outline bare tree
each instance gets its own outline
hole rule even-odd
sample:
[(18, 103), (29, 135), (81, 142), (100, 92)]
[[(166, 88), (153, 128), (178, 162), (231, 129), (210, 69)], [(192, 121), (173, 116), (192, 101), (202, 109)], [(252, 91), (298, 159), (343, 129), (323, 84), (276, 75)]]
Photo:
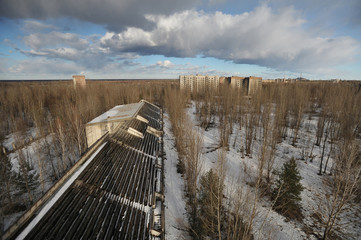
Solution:
[(198, 218), (201, 224), (197, 230), (200, 237), (209, 237), (213, 239), (217, 238), (220, 240), (222, 239), (222, 235), (224, 223), (223, 222), (225, 215), (223, 204), (223, 200), (224, 182), (226, 174), (226, 163), (225, 152), (222, 148), (218, 156), (217, 165), (216, 169), (212, 169), (203, 175), (200, 180), (199, 199), (199, 211)]
[(45, 172), (45, 165), (44, 156), (42, 152), (43, 147), (39, 142), (34, 149), (37, 157), (38, 162), (39, 178), (40, 183), (43, 195), (45, 192), (45, 177), (46, 179)]
[(278, 133), (274, 135), (278, 137), (278, 142), (282, 142), (282, 139), (286, 137), (288, 125), (289, 123), (289, 119), (287, 99), (287, 95), (286, 88), (283, 86), (279, 86), (278, 93), (277, 91), (276, 98), (275, 110), (274, 123), (274, 127), (273, 127), (277, 132)]
[[(0, 143), (0, 170), (1, 188), (0, 187), (2, 194), (1, 192), (2, 197), (6, 197), (7, 198), (9, 203), (11, 204), (12, 202), (11, 192), (12, 176), (12, 164), (8, 156), (4, 147)], [(0, 205), (4, 206), (4, 202)]]
[(217, 225), (218, 239), (221, 240), (222, 238), (222, 227), (223, 223), (222, 222), (224, 214), (223, 205), (224, 185), (225, 179), (227, 172), (227, 165), (225, 152), (223, 148), (222, 148), (218, 156), (217, 165), (218, 185), (216, 190), (217, 202), (216, 208), (217, 216)]
[(240, 184), (241, 180), (239, 178), (235, 183), (231, 185), (231, 189), (227, 192), (228, 197), (226, 199), (226, 210), (227, 214), (225, 223), (227, 228), (226, 231), (226, 239), (233, 240), (248, 240), (252, 239), (251, 229), (248, 227), (247, 220), (252, 221), (254, 220), (247, 217), (251, 216), (249, 213), (251, 202), (251, 193), (249, 187), (247, 190), (244, 184)]
[[(335, 117), (331, 117), (333, 118), (330, 118), (327, 130), (327, 135), (329, 135), (329, 140), (330, 148), (324, 168), (323, 173), (324, 174), (325, 174), (327, 169), (328, 164), (330, 157), (333, 152), (334, 148), (334, 145), (337, 140), (337, 136), (338, 128), (339, 124), (336, 122)], [(324, 152), (324, 147), (323, 150)]]
[(327, 119), (325, 110), (322, 110), (322, 111), (318, 119), (317, 125), (316, 136), (316, 143), (314, 143), (318, 146), (320, 145), (324, 132), (326, 124)]
[(244, 130), (245, 128), (245, 151), (247, 156), (251, 156), (252, 154), (252, 149), (253, 145), (252, 145), (254, 138), (256, 130), (257, 118), (258, 118), (257, 113), (256, 106), (254, 105), (249, 101), (247, 105), (247, 112), (242, 116), (244, 117), (243, 122), (245, 125)]
[(33, 199), (34, 200), (31, 188), (31, 183), (29, 177), (29, 170), (30, 172), (29, 164), (28, 160), (27, 160), (25, 155), (23, 149), (19, 149), (17, 152), (18, 157), (19, 171), (19, 175), (18, 177), (22, 179), (18, 182), (21, 184), (24, 184), (26, 190), (29, 198), (30, 203), (33, 203)]
[(324, 182), (331, 188), (331, 192), (329, 193), (326, 186), (324, 195), (321, 195), (317, 213), (322, 222), (324, 229), (322, 239), (329, 239), (332, 231), (338, 222), (338, 217), (352, 200), (354, 198), (357, 188), (361, 182), (360, 174), (361, 172), (361, 165), (359, 153), (359, 143), (357, 139), (352, 141), (343, 141), (339, 143), (334, 172), (333, 179), (329, 178)]
[(59, 158), (58, 166), (58, 170), (61, 170), (62, 174), (64, 174), (67, 168), (66, 159), (66, 152), (67, 154), (66, 145), (66, 135), (64, 125), (62, 121), (58, 116), (55, 121), (55, 126), (57, 139), (60, 145), (61, 151), (61, 158)]
[(71, 119), (72, 127), (73, 137), (76, 143), (79, 155), (81, 155), (83, 151), (84, 151), (86, 147), (85, 146), (86, 142), (85, 137), (85, 131), (80, 114), (76, 106), (72, 106), (71, 109), (71, 117), (68, 119)]
[(293, 92), (294, 97), (290, 99), (293, 99), (293, 104), (291, 104), (291, 110), (292, 114), (291, 115), (292, 117), (290, 123), (293, 135), (292, 146), (296, 146), (297, 139), (299, 131), (302, 121), (305, 109), (308, 107), (309, 100), (308, 89), (305, 87), (301, 87), (301, 85), (296, 85), (294, 90)]
[(188, 125), (190, 133), (188, 135), (188, 151), (186, 152), (185, 161), (186, 183), (188, 198), (189, 206), (191, 211), (190, 215), (195, 217), (197, 213), (197, 185), (199, 177), (202, 167), (203, 158), (202, 154), (203, 144), (203, 140), (202, 135), (197, 132), (194, 132), (191, 125)]

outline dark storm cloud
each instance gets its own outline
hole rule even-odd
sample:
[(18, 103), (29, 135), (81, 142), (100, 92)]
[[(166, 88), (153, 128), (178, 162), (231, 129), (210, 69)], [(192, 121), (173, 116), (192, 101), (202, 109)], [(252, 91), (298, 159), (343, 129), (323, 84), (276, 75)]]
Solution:
[(31, 18), (38, 19), (55, 18), (67, 16), (94, 23), (106, 26), (109, 29), (115, 31), (123, 29), (128, 26), (132, 26), (146, 28), (150, 26), (148, 21), (144, 17), (145, 14), (171, 14), (177, 11), (191, 8), (200, 1), (188, 0), (145, 0), (104, 0), (100, 1), (92, 0), (64, 0), (60, 1), (56, 0), (0, 0), (1, 4), (0, 11), (0, 17), (5, 17), (13, 19), (22, 18)]

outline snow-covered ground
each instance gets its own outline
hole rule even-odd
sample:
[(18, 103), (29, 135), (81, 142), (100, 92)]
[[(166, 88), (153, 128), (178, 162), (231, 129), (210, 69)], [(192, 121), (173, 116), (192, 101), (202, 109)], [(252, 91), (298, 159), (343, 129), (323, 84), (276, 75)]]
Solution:
[(181, 175), (177, 173), (177, 169), (178, 155), (176, 149), (174, 145), (174, 137), (171, 131), (171, 127), (170, 122), (168, 119), (168, 115), (164, 113), (164, 149), (166, 156), (164, 170), (165, 168), (165, 229), (166, 239), (172, 240), (191, 239), (188, 234), (188, 228), (186, 212), (185, 205), (185, 198), (183, 197), (184, 189), (184, 184)]
[[(302, 194), (301, 208), (304, 218), (302, 222), (298, 222), (294, 220), (288, 220), (283, 216), (272, 210), (272, 204), (268, 197), (261, 198), (256, 204), (257, 213), (254, 221), (253, 232), (255, 239), (316, 239), (315, 234), (321, 235), (323, 229), (320, 227), (320, 223), (311, 216), (316, 211), (324, 190), (323, 179), (330, 177), (326, 175), (321, 176), (317, 175), (319, 168), (322, 148), (317, 146), (311, 149), (315, 139), (315, 131), (317, 124), (317, 119), (315, 116), (313, 119), (304, 121), (299, 133), (299, 139), (295, 148), (291, 143), (292, 139), (288, 138), (281, 143), (277, 145), (276, 156), (274, 166), (275, 169), (281, 169), (282, 165), (292, 157), (296, 158), (300, 174), (302, 178), (301, 182), (304, 187)], [(165, 149), (167, 156), (167, 160), (165, 165), (166, 177), (165, 181), (166, 185), (166, 228), (168, 239), (179, 239), (180, 234), (184, 233), (179, 226), (178, 219), (182, 221), (181, 226), (186, 219), (184, 198), (182, 198), (184, 186), (181, 176), (176, 173), (177, 153), (174, 147), (169, 121), (165, 118)], [(248, 183), (255, 179), (258, 170), (258, 155), (263, 141), (259, 139), (254, 140), (252, 158), (249, 157), (241, 158), (240, 148), (244, 143), (244, 132), (239, 130), (239, 124), (234, 124), (233, 129), (233, 133), (230, 139), (230, 149), (226, 153), (227, 172), (226, 183), (226, 188), (231, 188), (233, 183), (238, 181), (238, 184), (245, 184), (244, 188), (249, 188)], [(218, 123), (213, 127), (205, 131), (199, 127), (195, 113), (195, 105), (187, 109), (187, 113), (194, 125), (194, 129), (203, 134), (204, 150), (203, 159), (204, 157), (203, 173), (216, 166), (220, 150), (210, 151), (211, 149), (215, 149), (219, 142), (219, 136)], [(360, 239), (361, 233), (361, 206), (354, 206), (350, 210), (343, 215), (343, 222), (353, 221), (353, 224), (345, 225), (341, 230), (342, 238), (351, 239)], [(307, 157), (302, 161), (302, 149), (309, 155), (311, 151), (314, 156), (312, 163)], [(325, 153), (324, 163), (330, 148), (329, 144), (327, 144)], [(332, 165), (332, 154), (327, 167), (328, 173)], [(240, 182), (239, 179), (246, 179)], [(307, 234), (304, 229), (308, 229)]]

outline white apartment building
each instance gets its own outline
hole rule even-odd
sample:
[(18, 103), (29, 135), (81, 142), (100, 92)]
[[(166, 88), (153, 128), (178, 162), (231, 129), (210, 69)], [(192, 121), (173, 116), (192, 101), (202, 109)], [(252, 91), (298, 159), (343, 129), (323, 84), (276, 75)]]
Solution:
[(199, 74), (195, 75), (180, 75), (179, 80), (180, 78), (180, 88), (182, 89), (186, 89), (192, 91), (198, 91), (207, 88), (217, 88), (219, 85), (219, 76), (197, 75)]

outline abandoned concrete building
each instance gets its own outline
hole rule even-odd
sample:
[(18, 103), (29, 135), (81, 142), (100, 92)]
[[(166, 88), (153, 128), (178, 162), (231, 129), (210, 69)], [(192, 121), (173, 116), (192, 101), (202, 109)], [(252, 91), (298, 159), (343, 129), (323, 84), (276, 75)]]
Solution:
[(73, 76), (73, 80), (74, 88), (80, 87), (81, 88), (85, 88), (86, 86), (86, 80), (84, 75), (73, 75), (72, 78)]
[(230, 86), (240, 88), (243, 90), (244, 90), (247, 95), (251, 95), (252, 94), (262, 87), (262, 78), (260, 77), (256, 77), (252, 76), (248, 77), (241, 77), (233, 76), (228, 78), (228, 82), (232, 85)]
[(256, 77), (252, 76), (248, 77), (242, 77), (234, 76), (230, 77), (208, 76), (200, 75), (180, 75), (179, 77), (180, 85), (180, 89), (185, 90), (192, 92), (196, 91), (197, 92), (209, 88), (217, 88), (221, 84), (229, 84), (233, 87), (237, 87), (243, 89), (247, 95), (253, 94), (256, 91), (262, 87), (262, 77)]
[(197, 75), (199, 74), (195, 75), (182, 75), (179, 77), (180, 81), (180, 88), (182, 89), (192, 91), (190, 92), (196, 91), (200, 91), (209, 88), (217, 88), (219, 85), (219, 76)]
[(163, 121), (162, 109), (146, 101), (142, 100), (138, 103), (117, 106), (88, 123), (87, 130), (88, 141), (91, 146), (88, 150), (66, 174), (5, 233), (4, 239), (130, 239), (164, 239), (164, 214), (163, 145), (162, 135)]

